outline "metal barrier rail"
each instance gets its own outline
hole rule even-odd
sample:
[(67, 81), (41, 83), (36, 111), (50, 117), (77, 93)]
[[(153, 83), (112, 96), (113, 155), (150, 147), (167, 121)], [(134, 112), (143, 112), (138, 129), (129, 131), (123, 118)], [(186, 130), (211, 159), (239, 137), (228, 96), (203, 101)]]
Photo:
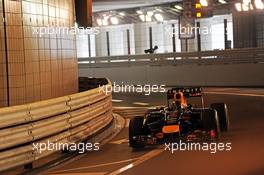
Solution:
[(131, 118), (137, 116), (144, 116), (150, 108), (146, 107), (114, 107), (113, 110), (113, 112), (118, 114), (125, 118)]
[[(41, 153), (33, 148), (39, 143), (78, 143), (97, 133), (99, 131), (111, 123), (113, 119), (112, 112), (112, 95), (101, 92), (99, 88), (97, 88), (92, 90), (64, 97), (49, 100), (26, 105), (4, 108), (0, 109), (0, 172), (12, 168), (23, 165), (28, 164), (45, 157), (59, 150), (47, 150)], [(111, 82), (107, 85), (111, 86)]]
[(118, 67), (134, 65), (165, 65), (169, 65), (192, 64), (210, 64), (243, 63), (256, 63), (264, 61), (264, 48), (248, 48), (244, 49), (221, 50), (213, 51), (193, 52), (171, 53), (154, 54), (134, 55), (116, 56), (102, 57), (78, 58), (80, 68), (95, 67)]

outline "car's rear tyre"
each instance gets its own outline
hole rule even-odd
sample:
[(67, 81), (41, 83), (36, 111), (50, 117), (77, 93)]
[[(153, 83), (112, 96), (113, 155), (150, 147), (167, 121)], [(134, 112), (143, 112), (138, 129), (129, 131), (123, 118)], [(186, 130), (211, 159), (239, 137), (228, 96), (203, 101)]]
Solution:
[(211, 105), (211, 108), (217, 111), (218, 113), (218, 115), (220, 127), (221, 132), (225, 132), (229, 130), (230, 121), (229, 118), (228, 109), (226, 104), (222, 103), (215, 103)]
[(144, 117), (136, 116), (138, 117), (135, 117), (130, 120), (129, 127), (129, 143), (131, 147), (136, 149), (145, 147), (145, 144), (144, 143), (140, 143), (134, 140), (133, 137), (138, 136), (144, 135), (143, 134), (143, 127)]
[[(204, 109), (202, 112), (202, 121), (203, 129), (206, 131), (210, 132), (210, 136), (215, 138), (211, 138), (211, 139), (215, 139), (215, 140), (219, 139), (220, 133), (220, 128), (219, 124), (217, 111), (213, 109)], [(212, 136), (212, 131), (213, 133), (214, 136)]]

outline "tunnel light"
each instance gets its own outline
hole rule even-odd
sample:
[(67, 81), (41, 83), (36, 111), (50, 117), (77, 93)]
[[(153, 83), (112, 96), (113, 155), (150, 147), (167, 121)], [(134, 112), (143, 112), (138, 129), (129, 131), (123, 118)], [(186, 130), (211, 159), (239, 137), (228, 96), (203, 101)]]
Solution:
[(125, 16), (125, 13), (124, 12), (120, 12), (119, 15), (121, 16)]
[(183, 7), (179, 5), (175, 5), (174, 7), (179, 10), (183, 10)]
[(102, 21), (102, 25), (105, 26), (109, 25), (108, 24), (108, 21), (105, 17)]
[(254, 8), (252, 4), (250, 2), (250, 10), (254, 10)]
[(146, 22), (151, 22), (152, 21), (152, 17), (148, 15), (146, 15)]
[(224, 0), (218, 0), (218, 2), (222, 4), (226, 4), (227, 2)]
[(144, 13), (140, 10), (137, 10), (136, 12), (137, 14), (142, 15)]
[(158, 13), (154, 15), (155, 19), (160, 22), (164, 21), (164, 19), (162, 15)]
[(79, 28), (79, 26), (77, 22), (74, 23), (75, 28)]
[(148, 11), (147, 14), (150, 18), (151, 17), (154, 15), (154, 12), (152, 11)]
[(242, 0), (243, 4), (247, 5), (252, 1), (250, 0), (243, 0), (243, 2)]
[(103, 25), (102, 21), (103, 20), (98, 18), (97, 21), (98, 26), (102, 26)]
[(248, 4), (244, 4), (243, 2), (242, 6), (242, 10), (245, 11), (249, 11), (249, 5)]
[(254, 2), (257, 9), (264, 9), (264, 4), (262, 0), (255, 0)]
[(200, 2), (201, 6), (206, 7), (208, 6), (208, 1), (206, 0), (200, 0)]
[(119, 24), (119, 21), (117, 17), (111, 17), (110, 20), (113, 25), (115, 25)]
[(109, 16), (104, 14), (103, 17), (103, 19), (108, 20), (110, 17)]
[(144, 16), (143, 14), (139, 16), (140, 20), (143, 22), (145, 22), (145, 14)]
[(242, 4), (240, 3), (236, 3), (235, 6), (236, 10), (240, 12), (242, 11)]

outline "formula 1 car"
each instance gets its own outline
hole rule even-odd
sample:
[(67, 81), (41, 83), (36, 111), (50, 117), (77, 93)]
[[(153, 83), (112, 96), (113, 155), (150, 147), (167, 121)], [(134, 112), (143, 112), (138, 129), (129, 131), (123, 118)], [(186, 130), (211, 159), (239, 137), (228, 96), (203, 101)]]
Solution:
[[(212, 104), (209, 108), (204, 108), (204, 101), (203, 97), (202, 88), (174, 88), (167, 91), (167, 97), (168, 103), (167, 107), (158, 107), (154, 109), (150, 109), (144, 116), (137, 116), (130, 120), (129, 127), (129, 143), (132, 148), (141, 148), (147, 146), (145, 145), (163, 143), (167, 141), (172, 139), (189, 141), (193, 141), (201, 139), (211, 140), (217, 140), (219, 137), (221, 132), (227, 131), (229, 127), (229, 119), (227, 105), (223, 103), (216, 103)], [(200, 100), (200, 107), (197, 107), (197, 105), (192, 105), (187, 103), (187, 99), (193, 98), (198, 96)]]

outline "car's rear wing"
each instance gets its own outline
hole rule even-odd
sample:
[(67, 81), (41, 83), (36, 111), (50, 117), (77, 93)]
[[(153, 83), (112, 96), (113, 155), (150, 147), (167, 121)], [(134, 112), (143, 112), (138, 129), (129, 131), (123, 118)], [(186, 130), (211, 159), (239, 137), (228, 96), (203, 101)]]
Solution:
[(200, 87), (192, 87), (188, 88), (173, 88), (169, 90), (168, 89), (167, 96), (168, 101), (169, 99), (173, 99), (175, 94), (177, 93), (181, 93), (179, 92), (184, 93), (182, 94), (186, 97), (184, 98), (198, 97), (202, 97), (202, 88)]
[(200, 87), (188, 87), (186, 88), (173, 88), (169, 90), (168, 89), (167, 96), (168, 104), (169, 106), (169, 101), (172, 99), (174, 99), (175, 94), (182, 92), (185, 97), (185, 98), (200, 97), (201, 107), (203, 107), (204, 109), (205, 104), (204, 106), (204, 101), (203, 97), (202, 88)]

